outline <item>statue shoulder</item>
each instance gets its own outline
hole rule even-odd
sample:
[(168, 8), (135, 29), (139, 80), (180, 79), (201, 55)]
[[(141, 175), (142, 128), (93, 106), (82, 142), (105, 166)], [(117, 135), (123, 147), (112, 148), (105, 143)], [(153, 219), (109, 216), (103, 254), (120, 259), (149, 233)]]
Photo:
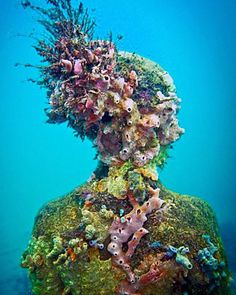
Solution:
[(41, 208), (36, 216), (33, 229), (33, 237), (45, 236), (50, 237), (61, 235), (65, 230), (73, 230), (77, 226), (80, 219), (80, 208), (77, 202), (77, 195), (76, 191), (72, 191), (74, 192), (68, 194), (53, 201), (51, 201), (46, 204)]
[(216, 216), (211, 206), (205, 201), (199, 197), (182, 194), (176, 193), (171, 191), (167, 189), (162, 186), (161, 188), (160, 195), (169, 205), (170, 208), (169, 213), (174, 219), (176, 223), (180, 222), (180, 223), (190, 227), (196, 227), (200, 232), (211, 231), (218, 228)]
[(80, 207), (77, 203), (77, 192), (75, 191), (55, 200), (49, 202), (43, 206), (36, 216), (31, 239), (21, 258), (21, 266), (29, 269), (29, 276), (32, 282), (32, 290), (34, 294), (39, 294), (51, 295), (64, 294), (65, 288), (58, 274), (57, 265), (52, 263), (57, 257), (64, 260), (65, 253), (64, 255), (63, 236), (76, 234), (77, 229), (80, 223)]
[(205, 236), (209, 236), (213, 244), (217, 247), (219, 256), (222, 260), (226, 260), (223, 244), (221, 238), (216, 216), (213, 210), (209, 204), (200, 198), (194, 196), (184, 195), (170, 191), (163, 186), (160, 186), (160, 197), (165, 200), (167, 209), (163, 213), (157, 226), (152, 228), (150, 240), (151, 241), (158, 237), (158, 239), (165, 245), (172, 245), (176, 247), (185, 246), (189, 248), (193, 257), (198, 256), (198, 251), (206, 247), (207, 244), (204, 238)]

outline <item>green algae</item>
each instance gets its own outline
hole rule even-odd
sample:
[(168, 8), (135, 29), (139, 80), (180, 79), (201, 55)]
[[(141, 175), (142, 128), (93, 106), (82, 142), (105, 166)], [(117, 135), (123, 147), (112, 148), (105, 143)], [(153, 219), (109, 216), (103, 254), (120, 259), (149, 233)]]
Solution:
[(106, 210), (105, 208), (101, 208), (101, 210), (97, 212), (93, 210), (94, 211), (87, 210), (83, 208), (82, 211), (82, 217), (81, 222), (85, 224), (85, 238), (88, 240), (96, 239), (98, 241), (103, 241), (109, 236), (108, 231), (113, 219), (114, 215), (114, 213), (110, 210)]

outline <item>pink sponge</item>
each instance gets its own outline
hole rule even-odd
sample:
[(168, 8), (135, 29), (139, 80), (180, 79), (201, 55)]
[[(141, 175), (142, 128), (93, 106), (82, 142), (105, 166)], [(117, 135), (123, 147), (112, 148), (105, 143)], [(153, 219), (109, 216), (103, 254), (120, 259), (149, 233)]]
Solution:
[[(123, 217), (122, 218), (118, 217), (115, 218), (110, 228), (109, 232), (111, 236), (111, 241), (108, 246), (108, 250), (113, 256), (113, 262), (124, 270), (127, 274), (129, 282), (134, 283), (135, 281), (135, 275), (131, 269), (130, 264), (130, 259), (143, 236), (149, 232), (143, 227), (143, 225), (147, 219), (146, 215), (151, 213), (154, 210), (160, 209), (164, 201), (159, 198), (159, 189), (155, 190), (149, 187), (149, 192), (150, 196), (149, 200), (140, 206), (135, 199), (132, 194), (128, 195), (130, 201), (133, 207), (132, 211)], [(128, 249), (125, 253), (122, 248), (124, 243), (128, 243)], [(128, 242), (128, 241), (132, 235), (132, 239)]]

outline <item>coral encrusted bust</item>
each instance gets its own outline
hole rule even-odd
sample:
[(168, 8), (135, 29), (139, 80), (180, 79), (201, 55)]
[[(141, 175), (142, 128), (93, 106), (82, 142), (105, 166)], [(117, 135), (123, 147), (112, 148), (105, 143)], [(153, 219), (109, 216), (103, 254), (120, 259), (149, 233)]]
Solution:
[(179, 127), (177, 116), (180, 101), (176, 94), (176, 90), (171, 76), (157, 64), (136, 54), (118, 51), (116, 45), (110, 40), (93, 40), (94, 23), (81, 3), (77, 8), (73, 8), (69, 0), (49, 0), (46, 8), (35, 6), (28, 1), (23, 1), (22, 5), (40, 13), (43, 17), (40, 21), (47, 33), (48, 38), (38, 41), (34, 48), (43, 59), (44, 65), (40, 67), (41, 79), (37, 83), (46, 88), (50, 106), (46, 111), (49, 123), (67, 123), (81, 139), (88, 137), (97, 148), (98, 166), (88, 181), (64, 197), (46, 204), (39, 212), (35, 220), (31, 241), (22, 256), (22, 267), (28, 268), (33, 294), (62, 295), (157, 295), (180, 294), (230, 294), (229, 288), (230, 276), (215, 217), (210, 207), (201, 199), (171, 192), (164, 187), (158, 179), (157, 167), (164, 165), (170, 147), (185, 131)]

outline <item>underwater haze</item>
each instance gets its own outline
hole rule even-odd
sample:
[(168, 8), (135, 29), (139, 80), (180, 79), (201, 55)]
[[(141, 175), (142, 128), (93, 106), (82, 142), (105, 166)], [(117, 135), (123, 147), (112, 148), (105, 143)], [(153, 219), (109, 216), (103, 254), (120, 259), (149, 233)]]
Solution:
[[(235, 246), (236, 242), (235, 169), (236, 134), (235, 130), (236, 122), (236, 1), (171, 0), (125, 1), (92, 0), (83, 2), (97, 19), (96, 35), (106, 40), (111, 30), (114, 37), (121, 34), (123, 38), (118, 43), (119, 50), (134, 52), (159, 63), (174, 78), (178, 95), (182, 100), (179, 116), (180, 124), (186, 131), (179, 141), (175, 143), (165, 167), (159, 173), (160, 180), (170, 189), (180, 193), (198, 196), (209, 203), (215, 211), (217, 216), (232, 272), (236, 274)], [(1, 32), (1, 89), (0, 124), (1, 140), (0, 152), (1, 162), (0, 178), (1, 208), (0, 222), (1, 228), (1, 265), (0, 294), (13, 295), (30, 294), (30, 288), (25, 271), (19, 267), (20, 257), (29, 240), (35, 216), (44, 203), (63, 195), (88, 179), (96, 166), (95, 152), (90, 141), (81, 142), (66, 125), (50, 125), (45, 123), (47, 119), (43, 109), (47, 107), (46, 92), (26, 80), (38, 75), (37, 71), (23, 67), (15, 67), (15, 62), (41, 64), (32, 46), (33, 40), (23, 36), (33, 32), (41, 33), (43, 29), (36, 23), (37, 17), (32, 12), (22, 8), (19, 1), (12, 0), (2, 1), (0, 13)], [(44, 6), (43, 0), (33, 2)]]

